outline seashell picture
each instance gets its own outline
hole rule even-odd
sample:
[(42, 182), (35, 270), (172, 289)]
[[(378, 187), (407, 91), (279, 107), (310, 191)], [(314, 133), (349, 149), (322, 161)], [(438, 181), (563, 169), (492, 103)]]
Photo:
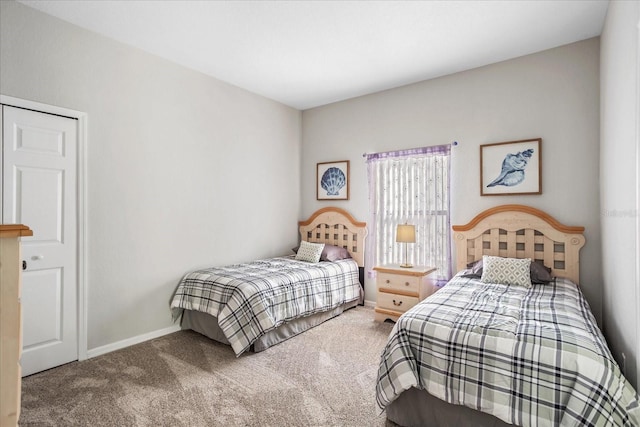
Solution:
[(349, 200), (349, 160), (344, 161), (326, 162), (317, 164), (317, 200)]
[(522, 140), (480, 145), (480, 169), (481, 195), (508, 195), (541, 194), (541, 138)]

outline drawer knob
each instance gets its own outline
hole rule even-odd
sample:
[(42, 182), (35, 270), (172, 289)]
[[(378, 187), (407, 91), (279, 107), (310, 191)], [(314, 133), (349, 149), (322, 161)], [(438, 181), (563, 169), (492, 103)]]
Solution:
[(402, 301), (396, 302), (395, 298), (393, 301), (393, 304), (396, 306), (400, 306), (402, 305)]
[(409, 282), (405, 282), (405, 286), (409, 286), (411, 284)]
[(388, 280), (387, 278), (386, 283), (389, 284), (390, 282), (389, 278)]

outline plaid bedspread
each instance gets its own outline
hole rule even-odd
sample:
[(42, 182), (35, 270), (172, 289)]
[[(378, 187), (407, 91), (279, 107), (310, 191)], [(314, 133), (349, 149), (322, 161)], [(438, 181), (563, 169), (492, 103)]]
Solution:
[(413, 387), (426, 390), (432, 395), (450, 403), (462, 405), (491, 414), (506, 422), (520, 426), (640, 426), (638, 395), (622, 375), (610, 352), (585, 299), (577, 286), (568, 280), (560, 279), (547, 285), (535, 285), (531, 288), (490, 284), (457, 276), (439, 291), (404, 314), (394, 326), (380, 361), (376, 391), (377, 404), (382, 410), (403, 391)]
[(202, 311), (216, 317), (219, 325), (237, 356), (247, 350), (256, 339), (288, 320), (330, 310), (360, 297), (361, 287), (359, 281), (357, 263), (351, 259), (328, 262), (310, 263), (296, 260), (292, 256), (260, 260), (249, 263), (199, 270), (187, 274), (180, 282), (170, 305), (175, 319), (179, 318), (183, 309)]

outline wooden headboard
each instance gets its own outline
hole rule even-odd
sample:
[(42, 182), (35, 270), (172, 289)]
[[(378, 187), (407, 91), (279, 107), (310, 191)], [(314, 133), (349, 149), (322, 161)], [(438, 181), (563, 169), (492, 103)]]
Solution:
[(563, 225), (544, 212), (528, 206), (511, 204), (494, 207), (479, 214), (467, 224), (453, 226), (457, 260), (456, 271), (466, 269), (468, 263), (481, 259), (483, 255), (488, 255), (517, 258), (528, 258), (543, 262), (545, 266), (550, 267), (554, 276), (565, 277), (579, 285), (579, 251), (585, 243), (584, 227)]
[(324, 243), (346, 248), (360, 267), (364, 267), (364, 242), (367, 234), (366, 223), (357, 221), (345, 210), (335, 207), (327, 207), (319, 210), (312, 214), (308, 220), (303, 221), (299, 221), (299, 228), (301, 239), (309, 242), (318, 243)]

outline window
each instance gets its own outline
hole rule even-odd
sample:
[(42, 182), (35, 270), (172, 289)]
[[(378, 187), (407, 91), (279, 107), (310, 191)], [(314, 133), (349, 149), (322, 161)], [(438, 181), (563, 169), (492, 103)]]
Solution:
[(371, 220), (367, 240), (367, 266), (371, 275), (373, 266), (384, 264), (399, 264), (404, 262), (404, 245), (395, 242), (397, 224), (415, 224), (416, 242), (407, 246), (407, 257), (410, 264), (437, 267), (438, 271), (432, 275), (444, 283), (451, 277), (451, 256), (449, 199), (450, 145), (443, 145), (402, 151), (379, 153), (367, 155), (367, 165), (369, 180), (369, 192)]

